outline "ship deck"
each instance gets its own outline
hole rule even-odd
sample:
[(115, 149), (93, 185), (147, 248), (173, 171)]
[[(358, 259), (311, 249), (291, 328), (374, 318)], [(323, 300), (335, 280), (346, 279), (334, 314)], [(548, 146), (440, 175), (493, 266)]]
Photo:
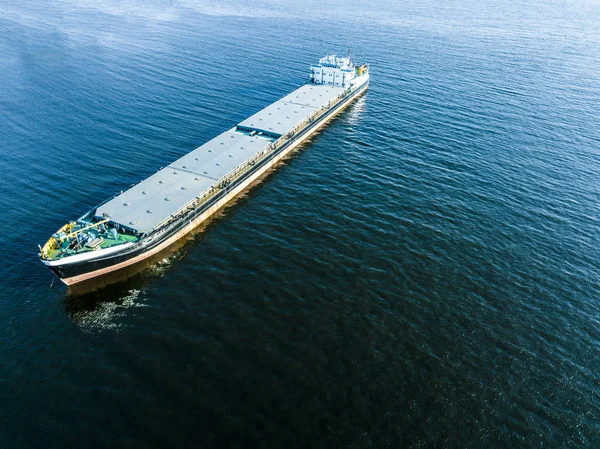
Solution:
[(302, 122), (322, 108), (326, 107), (344, 92), (345, 88), (328, 85), (306, 84), (238, 124), (233, 128), (223, 133), (160, 170), (154, 174), (100, 206), (95, 213), (97, 217), (110, 218), (112, 222), (121, 224), (140, 233), (147, 233), (157, 228), (211, 189), (219, 184), (221, 180), (267, 148), (273, 141), (295, 129)]
[(71, 241), (65, 241), (61, 243), (59, 247), (48, 251), (47, 260), (55, 260), (71, 256), (76, 254), (80, 254), (97, 250), (105, 249), (125, 243), (134, 242), (138, 240), (138, 237), (128, 234), (122, 233), (118, 233), (116, 238), (101, 239), (101, 243), (96, 247), (92, 247), (84, 246), (77, 249), (71, 249), (69, 246)]

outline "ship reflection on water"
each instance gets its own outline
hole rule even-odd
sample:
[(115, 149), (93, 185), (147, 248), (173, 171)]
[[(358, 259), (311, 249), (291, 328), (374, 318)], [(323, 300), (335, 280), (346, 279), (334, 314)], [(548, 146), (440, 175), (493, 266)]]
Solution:
[(111, 289), (113, 294), (104, 291), (102, 295), (92, 293), (88, 294), (83, 297), (74, 298), (70, 296), (65, 297), (66, 308), (72, 320), (81, 328), (89, 331), (111, 329), (119, 329), (122, 325), (120, 320), (116, 319), (124, 315), (126, 309), (133, 307), (143, 307), (144, 305), (140, 298), (141, 289), (128, 289), (122, 285), (118, 290)]
[(133, 307), (144, 307), (143, 300), (143, 292), (150, 281), (166, 274), (174, 263), (185, 256), (185, 247), (197, 238), (202, 235), (241, 200), (246, 198), (249, 192), (267, 176), (271, 170), (253, 183), (249, 189), (236, 197), (184, 238), (177, 241), (162, 251), (138, 263), (111, 273), (69, 286), (64, 300), (65, 308), (72, 320), (83, 328), (89, 330), (116, 329), (121, 326), (117, 318), (123, 315), (126, 309)]
[(143, 292), (147, 284), (158, 276), (162, 276), (168, 271), (175, 261), (184, 256), (182, 248), (185, 244), (185, 238), (161, 252), (139, 263), (112, 273), (70, 286), (64, 299), (65, 307), (72, 320), (81, 327), (88, 330), (105, 329), (116, 329), (120, 326), (118, 318), (124, 314), (127, 309), (134, 307), (144, 307), (143, 300)]
[(364, 95), (359, 98), (347, 109), (346, 116), (346, 120), (349, 125), (353, 126), (358, 125), (360, 120), (362, 120), (366, 109), (367, 103), (367, 99), (369, 94), (367, 91)]

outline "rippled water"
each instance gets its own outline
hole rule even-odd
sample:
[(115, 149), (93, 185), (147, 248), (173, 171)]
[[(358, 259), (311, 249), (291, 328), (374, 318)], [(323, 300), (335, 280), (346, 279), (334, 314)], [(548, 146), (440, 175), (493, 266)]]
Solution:
[[(0, 306), (0, 447), (374, 447), (544, 447), (600, 448), (600, 256), (600, 115), (600, 7), (597, 2), (404, 1), (373, 4), (314, 1), (137, 2), (59, 0), (43, 7), (30, 1), (0, 4), (0, 148), (2, 155), (0, 241), (5, 250)], [(373, 78), (369, 92), (299, 151), (195, 235), (129, 279), (84, 295), (66, 291), (37, 260), (37, 248), (55, 229), (116, 192), (141, 179), (305, 82), (308, 64), (328, 52), (344, 53), (349, 46), (358, 60), (369, 60)]]

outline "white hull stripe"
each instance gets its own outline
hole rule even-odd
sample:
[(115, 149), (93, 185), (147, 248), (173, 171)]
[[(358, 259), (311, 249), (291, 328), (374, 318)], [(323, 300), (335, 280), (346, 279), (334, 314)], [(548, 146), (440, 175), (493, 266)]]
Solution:
[(53, 260), (42, 260), (43, 263), (48, 266), (57, 266), (64, 265), (72, 263), (80, 262), (92, 259), (96, 259), (117, 252), (119, 252), (133, 245), (133, 242), (128, 242), (113, 247), (100, 250), (92, 251), (67, 257), (62, 259), (51, 261)]

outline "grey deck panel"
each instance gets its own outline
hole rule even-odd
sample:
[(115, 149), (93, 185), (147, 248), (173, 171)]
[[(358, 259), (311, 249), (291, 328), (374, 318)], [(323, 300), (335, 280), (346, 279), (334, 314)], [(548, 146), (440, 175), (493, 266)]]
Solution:
[(97, 216), (110, 217), (112, 221), (119, 223), (141, 232), (148, 232), (191, 201), (197, 196), (211, 187), (216, 182), (211, 179), (169, 167), (165, 167), (148, 178), (99, 207), (96, 212)]
[(220, 135), (169, 165), (182, 170), (190, 171), (206, 177), (218, 180), (255, 155), (260, 152), (270, 144), (273, 140), (258, 136), (252, 137), (246, 134), (230, 130)]
[(239, 123), (239, 126), (250, 129), (283, 135), (318, 109), (325, 106), (337, 96), (343, 92), (344, 88), (325, 85), (307, 84)]
[(289, 102), (319, 108), (326, 105), (330, 101), (342, 93), (345, 89), (341, 87), (328, 85), (310, 84), (306, 84), (282, 98), (278, 101)]
[[(125, 225), (139, 232), (149, 232), (208, 190), (221, 178), (267, 147), (274, 140), (261, 136), (251, 136), (233, 129), (225, 132), (187, 154), (133, 187), (100, 206), (96, 212), (97, 216), (109, 215), (112, 221)], [(325, 106), (345, 89), (328, 85), (306, 84), (283, 98), (243, 121), (238, 125), (248, 128), (263, 130), (276, 134), (283, 135), (319, 108)]]
[(230, 130), (225, 132), (142, 181), (99, 207), (95, 216), (109, 216), (112, 221), (125, 225), (139, 232), (149, 232), (213, 186), (221, 178), (268, 146), (272, 140), (257, 136), (251, 136)]

